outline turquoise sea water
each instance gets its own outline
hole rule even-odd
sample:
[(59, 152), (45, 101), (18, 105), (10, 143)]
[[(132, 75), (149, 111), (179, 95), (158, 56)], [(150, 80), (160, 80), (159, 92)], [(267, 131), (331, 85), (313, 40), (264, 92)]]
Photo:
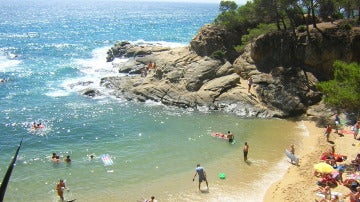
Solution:
[[(154, 102), (136, 103), (109, 96), (106, 89), (99, 87), (101, 77), (118, 74), (111, 64), (105, 62), (106, 52), (115, 42), (126, 40), (136, 43), (156, 43), (175, 46), (187, 45), (201, 26), (212, 21), (218, 12), (218, 4), (139, 2), (112, 0), (45, 1), (41, 0), (0, 0), (0, 77), (6, 78), (8, 82), (0, 83), (0, 178), (4, 175), (19, 142), (23, 138), (23, 144), (5, 196), (5, 201), (58, 201), (54, 188), (58, 179), (63, 178), (72, 190), (64, 194), (67, 199), (75, 198), (79, 201), (134, 201), (154, 194), (162, 201), (261, 201), (261, 196), (270, 183), (278, 179), (288, 166), (284, 159), (283, 150), (304, 135), (306, 131), (301, 124), (280, 120), (259, 120), (218, 112), (187, 110), (164, 106)], [(208, 176), (211, 187), (209, 193), (198, 193), (196, 184), (191, 181), (197, 162), (202, 164), (208, 172)], [(79, 95), (79, 82), (90, 82), (89, 87), (100, 89), (105, 95), (94, 99)], [(210, 136), (212, 131), (226, 132), (228, 129), (234, 133), (238, 143), (233, 146)], [(54, 151), (62, 157), (70, 155), (72, 159), (71, 166), (64, 163), (54, 164), (49, 159)], [(242, 162), (242, 143), (247, 140), (250, 145), (250, 163)], [(112, 155), (113, 165), (105, 167), (99, 158), (103, 154)], [(34, 131), (29, 128), (34, 121), (41, 122), (45, 125), (44, 129)], [(228, 177), (224, 182), (217, 178), (218, 172), (226, 172)], [(94, 160), (88, 159), (91, 154), (96, 155)]]

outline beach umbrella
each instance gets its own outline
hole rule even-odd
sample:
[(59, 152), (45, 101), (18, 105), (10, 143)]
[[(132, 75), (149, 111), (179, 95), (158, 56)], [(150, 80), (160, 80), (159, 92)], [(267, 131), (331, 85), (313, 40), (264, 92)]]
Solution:
[(330, 165), (324, 162), (319, 163), (314, 165), (314, 169), (318, 172), (323, 173), (330, 173), (334, 171), (334, 168)]

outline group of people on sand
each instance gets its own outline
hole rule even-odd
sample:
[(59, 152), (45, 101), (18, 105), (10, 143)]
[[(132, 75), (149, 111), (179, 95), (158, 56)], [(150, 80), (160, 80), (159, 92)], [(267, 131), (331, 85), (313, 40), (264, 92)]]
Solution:
[[(339, 114), (335, 114), (334, 119), (334, 124), (332, 127), (331, 124), (327, 124), (326, 128), (324, 133), (326, 138), (326, 141), (329, 142), (329, 138), (331, 133), (333, 130), (334, 129), (336, 134), (342, 135), (340, 134), (344, 132), (349, 133), (345, 130), (340, 130), (342, 125), (341, 123)], [(360, 121), (356, 121), (354, 125), (351, 128), (351, 129), (354, 139), (357, 139), (357, 135), (359, 134), (360, 125)]]
[[(349, 202), (360, 202), (360, 184), (357, 179), (359, 179), (360, 175), (359, 173), (360, 169), (360, 152), (355, 159), (351, 161), (351, 164), (346, 164), (340, 163), (347, 160), (347, 156), (335, 153), (335, 146), (331, 145), (328, 151), (321, 154), (320, 159), (322, 162), (327, 164), (333, 168), (331, 172), (327, 172), (316, 170), (314, 172), (314, 176), (322, 178), (317, 182), (318, 188), (315, 190), (322, 196), (321, 200), (316, 200), (314, 201), (329, 202), (339, 202), (339, 193), (332, 193), (331, 189), (339, 185), (342, 185), (349, 188), (349, 193), (343, 195), (344, 199), (349, 197)], [(326, 141), (329, 142), (329, 137), (332, 132), (340, 134), (344, 131), (340, 129), (341, 125), (340, 118), (337, 113), (334, 118), (335, 126), (331, 128), (331, 124), (328, 124), (325, 130)], [(355, 139), (357, 138), (360, 122), (356, 121), (352, 127), (352, 131)], [(347, 174), (344, 180), (343, 176), (345, 169)], [(334, 144), (333, 142), (330, 143)]]

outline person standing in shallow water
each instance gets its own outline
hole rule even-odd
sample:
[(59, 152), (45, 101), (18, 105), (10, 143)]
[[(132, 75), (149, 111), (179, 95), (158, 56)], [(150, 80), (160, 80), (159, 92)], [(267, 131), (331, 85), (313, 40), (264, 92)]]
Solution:
[(69, 154), (64, 161), (67, 163), (71, 163), (71, 160)]
[(199, 184), (198, 187), (200, 191), (200, 186), (202, 181), (205, 181), (207, 186), (207, 190), (208, 188), (209, 190), (208, 183), (206, 176), (206, 173), (203, 167), (200, 166), (200, 164), (197, 164), (196, 172), (193, 178), (193, 182), (194, 181), (196, 176), (198, 175), (199, 180)]
[(66, 187), (66, 186), (63, 180), (61, 178), (59, 182), (56, 187), (56, 188), (58, 195), (59, 196), (61, 201), (64, 201), (64, 195), (63, 197), (64, 190)]
[[(291, 144), (290, 147), (290, 153), (294, 155), (295, 157), (295, 151), (294, 144)], [(297, 162), (294, 162), (291, 158), (291, 163), (293, 164)]]
[(229, 131), (228, 130), (227, 139), (228, 137), (228, 142), (231, 143), (234, 141), (234, 135)]
[(249, 148), (249, 146), (247, 142), (245, 142), (244, 145), (243, 149), (244, 161), (247, 161), (247, 157)]

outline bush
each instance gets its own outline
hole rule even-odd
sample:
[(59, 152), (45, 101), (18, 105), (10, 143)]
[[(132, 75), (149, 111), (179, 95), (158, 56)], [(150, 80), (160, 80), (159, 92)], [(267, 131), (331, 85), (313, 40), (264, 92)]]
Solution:
[(351, 30), (352, 29), (352, 25), (350, 24), (343, 24), (339, 26), (340, 29), (347, 30)]
[(343, 19), (344, 17), (342, 13), (341, 12), (337, 12), (333, 14), (332, 17), (334, 20)]
[(297, 27), (297, 31), (301, 33), (306, 31), (306, 26), (304, 25), (300, 25), (302, 26)]
[(218, 51), (214, 51), (211, 55), (211, 59), (212, 58), (220, 60), (223, 60), (225, 58), (225, 54), (226, 52), (222, 50), (216, 50)]
[(350, 111), (358, 111), (360, 107), (360, 65), (357, 63), (347, 63), (340, 61), (336, 61), (334, 64), (334, 80), (327, 81), (321, 82), (317, 84), (317, 88), (324, 93), (324, 101), (331, 106), (333, 106), (336, 108), (344, 109)]
[(245, 45), (251, 42), (260, 36), (260, 35), (269, 33), (277, 30), (276, 24), (268, 24), (260, 23), (256, 28), (250, 29), (248, 30), (248, 34), (242, 36), (242, 45), (246, 46)]

